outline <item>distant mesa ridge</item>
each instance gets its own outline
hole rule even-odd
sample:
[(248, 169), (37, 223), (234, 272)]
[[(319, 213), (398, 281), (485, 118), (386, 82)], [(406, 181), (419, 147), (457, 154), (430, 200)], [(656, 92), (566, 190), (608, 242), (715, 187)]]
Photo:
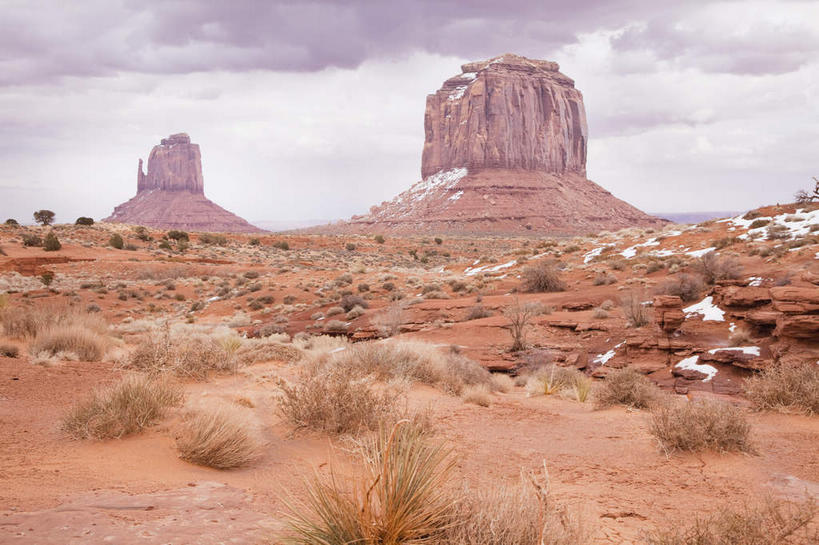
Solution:
[(368, 213), (317, 231), (334, 232), (359, 232), (495, 234), (520, 234), (529, 233), (570, 235), (635, 226), (658, 227), (668, 222), (648, 215), (616, 197), (586, 177), (586, 158), (589, 139), (582, 94), (574, 85), (574, 81), (560, 72), (557, 63), (506, 54), (488, 60), (463, 64), (461, 73), (446, 80), (436, 92), (427, 96), (424, 120), (425, 137), (421, 165), (421, 180), (392, 200), (372, 207)]
[(139, 159), (137, 177), (137, 193), (135, 197), (115, 208), (113, 214), (102, 221), (136, 224), (157, 228), (220, 232), (257, 232), (262, 230), (217, 205), (205, 197), (199, 144), (191, 143), (189, 136), (182, 132), (162, 139), (159, 145), (154, 146), (149, 156), (146, 174), (143, 169), (143, 160)]

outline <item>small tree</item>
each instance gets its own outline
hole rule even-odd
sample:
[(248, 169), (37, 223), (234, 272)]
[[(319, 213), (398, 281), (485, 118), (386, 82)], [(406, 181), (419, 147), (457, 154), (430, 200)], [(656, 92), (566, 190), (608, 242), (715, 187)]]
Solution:
[(14, 227), (19, 226), (19, 222), (16, 219), (10, 218), (6, 220), (5, 221), (5, 225)]
[(803, 189), (796, 192), (795, 197), (796, 202), (801, 204), (805, 204), (816, 201), (819, 201), (819, 178), (815, 177), (812, 177), (815, 183), (813, 191), (811, 192)]
[(75, 225), (89, 226), (94, 225), (94, 221), (93, 218), (87, 217), (80, 217), (75, 221)]
[(532, 319), (543, 312), (543, 305), (537, 302), (521, 303), (517, 298), (513, 304), (505, 308), (504, 314), (510, 323), (509, 329), (513, 339), (512, 351), (519, 351), (526, 349), (526, 331), (529, 326)]
[(124, 245), (124, 241), (121, 235), (115, 232), (109, 239), (109, 245), (117, 249), (123, 249)]
[(57, 237), (53, 232), (49, 232), (46, 236), (43, 243), (44, 249), (46, 251), (57, 251), (61, 249), (61, 244)]
[(55, 214), (53, 211), (47, 210), (40, 210), (33, 213), (34, 220), (44, 226), (50, 225), (54, 222)]

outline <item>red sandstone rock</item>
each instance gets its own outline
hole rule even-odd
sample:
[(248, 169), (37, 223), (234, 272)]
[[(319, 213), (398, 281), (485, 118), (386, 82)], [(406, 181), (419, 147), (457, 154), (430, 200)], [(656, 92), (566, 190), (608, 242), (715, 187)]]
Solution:
[(515, 234), (531, 232), (567, 235), (635, 226), (661, 227), (666, 221), (649, 216), (615, 197), (586, 178), (586, 155), (588, 139), (582, 96), (571, 79), (560, 73), (557, 64), (507, 54), (488, 61), (469, 63), (462, 66), (463, 73), (446, 81), (436, 93), (428, 96), (425, 117), (425, 141), (422, 159), (422, 180), (391, 201), (372, 207), (366, 216), (353, 216), (350, 222), (321, 229), (337, 232), (455, 233), (466, 234)]
[(718, 294), (719, 298), (718, 301), (722, 306), (737, 307), (749, 307), (766, 304), (772, 300), (768, 288), (758, 287), (750, 287), (730, 286), (720, 289)]
[(776, 324), (776, 328), (773, 334), (778, 337), (788, 337), (804, 339), (808, 339), (819, 342), (819, 314), (810, 314), (806, 315), (783, 315), (778, 318)]
[(803, 314), (819, 311), (819, 288), (785, 286), (771, 288), (770, 293), (773, 300), (773, 307), (775, 310), (789, 314)]
[(653, 306), (655, 310), (655, 319), (661, 330), (668, 334), (677, 331), (685, 320), (685, 315), (682, 309), (682, 302), (681, 297), (664, 295), (666, 296), (655, 296), (653, 300)]
[(770, 311), (761, 310), (757, 311), (751, 311), (746, 314), (746, 320), (750, 323), (756, 326), (772, 326), (776, 325), (776, 322), (781, 313), (776, 311)]
[(149, 157), (147, 174), (143, 172), (141, 158), (139, 162), (137, 180), (137, 196), (116, 207), (112, 215), (102, 221), (135, 224), (164, 229), (177, 229), (195, 231), (230, 232), (257, 232), (261, 230), (243, 219), (220, 207), (205, 197), (199, 145), (191, 143), (188, 134), (180, 133), (161, 140), (160, 144), (153, 148)]

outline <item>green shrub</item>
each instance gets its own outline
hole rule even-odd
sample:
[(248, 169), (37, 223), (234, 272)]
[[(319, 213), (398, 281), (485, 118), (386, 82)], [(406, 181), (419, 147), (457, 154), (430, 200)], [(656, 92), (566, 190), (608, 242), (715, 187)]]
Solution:
[(90, 226), (95, 224), (94, 219), (89, 217), (80, 217), (75, 221), (75, 225), (86, 226)]
[(187, 232), (179, 230), (171, 230), (167, 232), (167, 237), (173, 240), (178, 241), (189, 241), (189, 236)]
[(124, 241), (122, 236), (118, 233), (114, 233), (110, 238), (108, 243), (112, 247), (116, 249), (123, 249), (124, 245)]
[(30, 234), (26, 233), (22, 235), (23, 245), (27, 247), (38, 247), (42, 246), (43, 242), (42, 238), (35, 234)]
[(5, 225), (14, 227), (19, 226), (19, 222), (16, 219), (10, 218), (6, 220), (5, 221)]
[(46, 236), (44, 240), (43, 245), (45, 251), (59, 251), (62, 247), (62, 246), (56, 235), (52, 232), (49, 232)]
[(34, 220), (44, 226), (47, 226), (52, 224), (55, 218), (55, 212), (48, 210), (40, 210), (33, 213)]

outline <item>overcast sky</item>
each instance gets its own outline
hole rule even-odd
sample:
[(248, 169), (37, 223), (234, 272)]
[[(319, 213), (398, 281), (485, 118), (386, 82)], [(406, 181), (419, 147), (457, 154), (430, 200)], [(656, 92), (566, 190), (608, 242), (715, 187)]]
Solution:
[(0, 0), (0, 216), (29, 221), (35, 208), (52, 208), (60, 221), (72, 221), (81, 214), (101, 218), (135, 194), (137, 164), (164, 135), (186, 131), (201, 146), (206, 196), (250, 221), (347, 218), (395, 195), (419, 179), (425, 98), (469, 61), (489, 58), (507, 52), (556, 61), (584, 94), (590, 134), (588, 176), (618, 196), (649, 212), (736, 210), (790, 200), (795, 190), (812, 184), (810, 177), (819, 174), (819, 1), (667, 2), (634, 0), (306, 1), (84, 0), (80, 1)]

